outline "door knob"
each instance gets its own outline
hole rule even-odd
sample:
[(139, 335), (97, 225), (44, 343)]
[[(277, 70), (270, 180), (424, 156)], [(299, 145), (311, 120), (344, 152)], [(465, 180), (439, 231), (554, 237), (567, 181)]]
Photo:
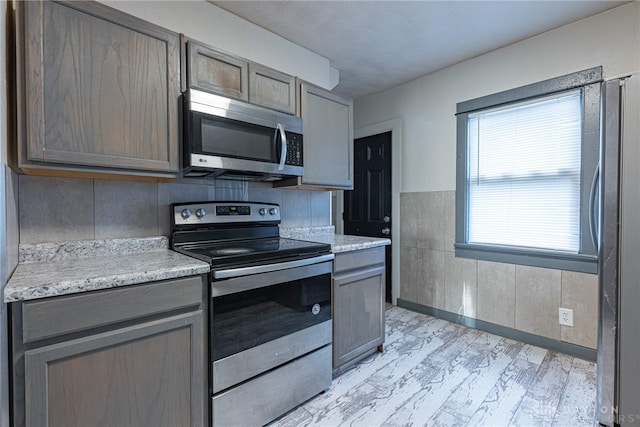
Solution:
[(391, 230), (390, 229), (389, 227), (386, 227), (381, 230), (381, 231), (383, 235), (389, 235)]
[(389, 223), (390, 222), (390, 218), (389, 216), (385, 216), (384, 215), (383, 220), (385, 223)]

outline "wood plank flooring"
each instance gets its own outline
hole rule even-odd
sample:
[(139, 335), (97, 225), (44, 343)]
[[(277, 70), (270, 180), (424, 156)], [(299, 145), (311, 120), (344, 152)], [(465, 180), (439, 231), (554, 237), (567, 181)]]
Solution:
[(272, 427), (325, 426), (486, 426), (490, 427), (513, 426), (595, 426), (596, 369), (594, 363), (522, 343), (396, 307), (387, 306), (386, 339), (383, 353), (376, 353), (335, 379), (327, 392), (314, 398), (272, 423)]

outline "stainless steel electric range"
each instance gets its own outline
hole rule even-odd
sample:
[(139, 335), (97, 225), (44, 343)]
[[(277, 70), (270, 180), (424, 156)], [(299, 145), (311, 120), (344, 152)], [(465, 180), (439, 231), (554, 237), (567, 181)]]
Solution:
[(213, 426), (242, 425), (264, 425), (329, 387), (331, 383), (332, 367), (331, 275), (333, 255), (329, 245), (283, 238), (279, 238), (280, 208), (276, 204), (241, 202), (203, 202), (172, 204), (172, 228), (171, 245), (173, 250), (209, 262), (211, 266), (210, 343), (212, 419)]

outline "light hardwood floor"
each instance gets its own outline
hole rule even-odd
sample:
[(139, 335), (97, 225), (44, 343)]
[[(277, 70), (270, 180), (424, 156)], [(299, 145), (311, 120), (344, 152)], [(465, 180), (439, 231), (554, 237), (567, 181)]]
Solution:
[(396, 307), (388, 307), (386, 318), (386, 340), (383, 353), (377, 353), (367, 358), (334, 380), (330, 389), (272, 423), (273, 427), (306, 426), (491, 426), (595, 426), (596, 369), (594, 363), (522, 343)]

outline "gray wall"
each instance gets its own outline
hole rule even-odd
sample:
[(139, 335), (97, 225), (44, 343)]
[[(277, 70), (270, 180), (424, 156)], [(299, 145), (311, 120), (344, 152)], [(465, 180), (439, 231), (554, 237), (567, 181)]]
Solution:
[[(401, 188), (400, 241), (393, 241), (401, 246), (400, 263), (400, 297), (423, 304), (480, 319), (594, 348), (597, 331), (597, 276), (457, 259), (453, 255), (453, 228), (443, 231), (444, 224), (453, 224), (453, 205), (443, 205), (437, 200), (448, 197), (451, 202), (456, 186), (456, 103), (593, 67), (602, 64), (605, 79), (637, 72), (640, 62), (640, 2), (631, 2), (605, 12), (478, 56), (382, 92), (356, 100), (354, 104), (354, 126), (356, 130), (399, 118), (402, 123), (401, 144)], [(561, 327), (558, 322), (558, 307), (565, 307), (574, 309), (574, 328)], [(428, 213), (414, 207), (425, 202)]]
[[(554, 339), (595, 349), (597, 344), (598, 275), (460, 258), (456, 258), (454, 252), (455, 230), (455, 191), (450, 191), (400, 193), (401, 279), (400, 298), (412, 302)], [(569, 308), (574, 311), (574, 327), (558, 325), (558, 307)]]
[(30, 243), (170, 235), (170, 203), (210, 200), (228, 200), (272, 202), (281, 205), (282, 227), (304, 227), (330, 225), (330, 193), (321, 191), (274, 189), (270, 184), (208, 179), (187, 179), (170, 183), (156, 183), (112, 180), (45, 177), (19, 175), (19, 223), (20, 243)]

